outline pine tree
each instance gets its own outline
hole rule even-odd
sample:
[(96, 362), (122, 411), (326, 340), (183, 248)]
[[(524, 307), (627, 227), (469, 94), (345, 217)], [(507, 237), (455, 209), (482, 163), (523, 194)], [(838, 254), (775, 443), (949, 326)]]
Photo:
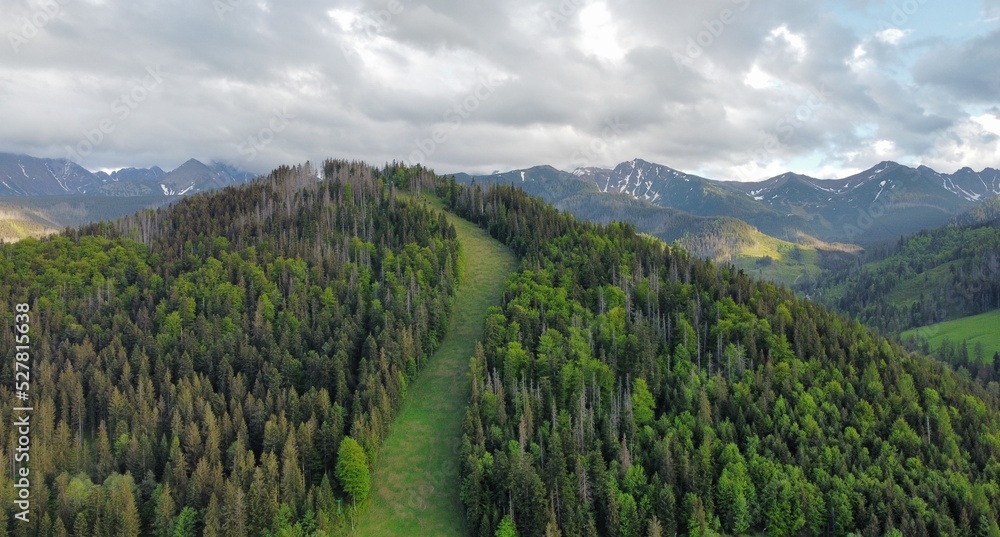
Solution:
[(184, 507), (178, 516), (174, 526), (173, 537), (196, 537), (196, 530), (198, 514), (196, 510), (190, 507)]
[(176, 510), (176, 506), (173, 499), (170, 483), (159, 485), (153, 495), (154, 509), (153, 527), (154, 533), (157, 537), (170, 537), (173, 533), (173, 521)]
[(111, 488), (108, 495), (108, 508), (109, 522), (114, 531), (114, 535), (118, 537), (130, 537), (140, 535), (141, 523), (134, 495), (134, 482), (131, 476), (127, 474), (123, 476), (117, 474), (110, 477), (104, 486)]
[(224, 488), (221, 505), (221, 514), (222, 518), (221, 533), (222, 537), (245, 537), (248, 535), (247, 528), (247, 518), (243, 492), (236, 484), (231, 481), (227, 481)]
[[(81, 511), (77, 515), (74, 522), (74, 529), (73, 533), (74, 537), (85, 537), (90, 535), (90, 528), (85, 514)], [(2, 527), (6, 530), (6, 524)]]
[(518, 533), (512, 520), (509, 515), (504, 517), (499, 524), (495, 533), (495, 537), (518, 537)]
[(299, 458), (296, 440), (296, 435), (293, 433), (288, 435), (282, 454), (281, 501), (292, 508), (293, 514), (298, 512), (298, 507), (305, 495), (305, 483), (303, 475), (299, 465)]
[(222, 534), (222, 515), (220, 505), (217, 496), (213, 493), (210, 498), (208, 505), (203, 516), (203, 537), (220, 537)]
[(62, 518), (57, 516), (54, 523), (52, 533), (53, 537), (68, 537), (69, 535), (63, 522)]
[(637, 426), (641, 427), (653, 421), (655, 402), (646, 382), (643, 378), (639, 377), (633, 382), (632, 391), (632, 412)]
[(363, 448), (352, 438), (348, 436), (342, 440), (338, 451), (337, 476), (342, 488), (350, 495), (355, 504), (365, 501), (370, 490), (370, 477), (366, 454)]

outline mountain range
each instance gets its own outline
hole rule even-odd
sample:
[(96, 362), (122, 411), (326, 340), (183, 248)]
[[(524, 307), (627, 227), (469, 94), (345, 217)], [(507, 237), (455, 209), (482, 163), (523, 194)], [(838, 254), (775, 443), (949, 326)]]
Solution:
[[(486, 175), (454, 174), (459, 183), (512, 183), (579, 217), (601, 223), (620, 220), (671, 243), (677, 241), (696, 256), (737, 264), (764, 277), (788, 283), (815, 272), (820, 255), (857, 251), (859, 245), (866, 246), (943, 225), (1000, 192), (1000, 170), (989, 168), (977, 172), (967, 167), (948, 175), (924, 166), (914, 167), (884, 161), (861, 173), (838, 179), (820, 179), (790, 172), (758, 182), (714, 180), (636, 158), (609, 168), (587, 167), (568, 172), (546, 165)], [(5, 215), (21, 229), (4, 233), (8, 240), (29, 235), (28, 228), (58, 229), (100, 219), (113, 219), (142, 208), (160, 206), (180, 196), (248, 182), (256, 176), (230, 165), (214, 162), (206, 164), (193, 159), (168, 172), (156, 166), (92, 172), (68, 160), (0, 153), (0, 199), (6, 199)]]
[(192, 158), (172, 171), (166, 172), (157, 166), (149, 168), (125, 168), (109, 173), (102, 171), (92, 172), (67, 159), (51, 159), (6, 153), (0, 153), (0, 197), (63, 196), (67, 195), (126, 196), (176, 196), (206, 191), (252, 181), (256, 175), (226, 164), (214, 162), (207, 165)]
[(795, 173), (786, 173), (760, 182), (745, 182), (712, 180), (640, 159), (635, 159), (610, 168), (579, 168), (571, 172), (561, 171), (547, 165), (488, 175), (455, 174), (457, 182), (513, 183), (559, 207), (593, 220), (595, 215), (627, 212), (646, 219), (639, 227), (669, 241), (685, 236), (708, 224), (696, 217), (739, 219), (770, 236), (797, 242), (826, 241), (866, 244), (891, 239), (923, 229), (942, 225), (986, 199), (1000, 194), (1000, 170), (988, 168), (978, 172), (966, 167), (952, 174), (940, 173), (925, 166), (914, 168), (892, 162), (883, 162), (863, 172), (842, 179), (819, 179)]
[[(1000, 353), (978, 344), (958, 371), (919, 353), (907, 353), (884, 334), (732, 268), (702, 261), (624, 225), (593, 226), (508, 186), (485, 190), (448, 184), (422, 167), (326, 160), (318, 171), (310, 165), (280, 167), (261, 180), (201, 195), (168, 198), (171, 206), (0, 247), (0, 314), (13, 329), (0, 340), (20, 352), (0, 366), (4, 378), (34, 378), (16, 385), (20, 430), (0, 437), (0, 450), (15, 454), (32, 416), (30, 496), (1, 512), (0, 533), (33, 535), (124, 535), (348, 535), (437, 535), (503, 536), (582, 535), (997, 535)], [(876, 269), (853, 278), (855, 303), (879, 305), (899, 276), (914, 276), (940, 259), (939, 278), (909, 280), (922, 285), (913, 308), (897, 293), (900, 313), (930, 311), (927, 293), (996, 292), (991, 308), (1000, 303), (1000, 288), (979, 286), (997, 255), (999, 236), (991, 228), (963, 235), (953, 225), (939, 234), (918, 234)], [(0, 491), (29, 486), (26, 459), (14, 478), (0, 471)], [(973, 222), (989, 224), (1000, 208), (987, 201), (966, 216)], [(140, 199), (78, 194), (73, 201), (125, 205)], [(649, 203), (625, 197), (636, 208)]]

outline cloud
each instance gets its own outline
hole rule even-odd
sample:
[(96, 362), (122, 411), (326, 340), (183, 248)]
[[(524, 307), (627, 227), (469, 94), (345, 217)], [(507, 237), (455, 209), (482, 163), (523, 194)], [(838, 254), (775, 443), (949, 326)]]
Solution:
[(983, 0), (982, 18), (987, 22), (997, 22), (1000, 18), (1000, 0)]
[(979, 169), (988, 165), (983, 163), (991, 163), (994, 168), (1000, 160), (1000, 135), (996, 131), (998, 116), (994, 110), (990, 116), (964, 120), (938, 138), (922, 160), (926, 165), (939, 170), (953, 170), (976, 163), (970, 167)]
[(971, 117), (974, 122), (979, 124), (985, 132), (996, 136), (1000, 136), (1000, 111), (995, 106), (993, 109), (980, 115)]
[(886, 43), (893, 45), (897, 44), (911, 32), (910, 30), (902, 30), (898, 28), (887, 28), (880, 31), (875, 34), (876, 38)]
[[(24, 36), (24, 43), (0, 49), (0, 149), (57, 157), (80, 145), (105, 118), (116, 118), (115, 101), (136, 88), (149, 68), (162, 68), (163, 80), (82, 159), (91, 168), (160, 165), (168, 169), (190, 158), (226, 160), (261, 173), (278, 164), (335, 156), (380, 162), (423, 153), (421, 162), (440, 170), (484, 172), (543, 164), (572, 169), (584, 148), (592, 163), (609, 165), (638, 156), (723, 178), (754, 178), (810, 159), (817, 169), (794, 169), (804, 173), (868, 167), (878, 140), (892, 141), (894, 156), (942, 160), (943, 152), (961, 142), (966, 166), (997, 165), (994, 141), (982, 105), (997, 96), (998, 33), (948, 41), (922, 31), (920, 40), (907, 37), (909, 29), (865, 27), (871, 2), (767, 3), (754, 0), (716, 0), (691, 4), (648, 0), (348, 0), (281, 3), (244, 0), (173, 0), (149, 3), (62, 1), (58, 12), (42, 17), (36, 0), (8, 0), (0, 36)], [(279, 111), (291, 116), (287, 126), (250, 158), (246, 149)], [(997, 7), (996, 0), (987, 0), (976, 12)]]
[(770, 32), (768, 41), (772, 43), (778, 42), (778, 40), (783, 41), (783, 46), (789, 49), (797, 60), (801, 61), (805, 59), (807, 52), (806, 39), (800, 34), (791, 33), (786, 25), (782, 25)]
[(995, 68), (1000, 62), (1000, 30), (995, 30), (984, 36), (975, 38), (961, 44), (942, 43), (929, 51), (918, 61), (913, 70), (914, 80), (919, 83), (936, 86), (945, 89), (955, 98), (977, 102), (994, 102), (1000, 92), (1000, 79)]

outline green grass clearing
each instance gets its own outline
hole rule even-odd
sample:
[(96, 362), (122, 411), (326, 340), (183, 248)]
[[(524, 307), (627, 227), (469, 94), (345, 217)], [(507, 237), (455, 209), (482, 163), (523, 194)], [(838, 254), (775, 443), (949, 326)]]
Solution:
[(7, 242), (13, 242), (30, 237), (39, 238), (57, 231), (55, 229), (47, 228), (37, 223), (25, 219), (7, 218), (0, 217), (0, 240)]
[(748, 275), (788, 286), (792, 286), (802, 278), (815, 278), (820, 274), (819, 255), (816, 250), (807, 246), (801, 246), (764, 235), (755, 241), (752, 246), (742, 249), (732, 261), (733, 265), (744, 270)]
[[(448, 220), (455, 225), (465, 258), (465, 273), (458, 290), (448, 333), (438, 350), (418, 376), (408, 387), (406, 401), (381, 449), (372, 478), (372, 495), (359, 515), (356, 534), (362, 536), (465, 536), (464, 509), (459, 498), (461, 429), (469, 394), (468, 363), (481, 336), (487, 308), (500, 303), (504, 281), (518, 267), (513, 253), (471, 223), (448, 213)], [(432, 205), (441, 210), (440, 201), (432, 200)]]
[(977, 343), (982, 344), (984, 359), (991, 360), (994, 354), (1000, 351), (1000, 309), (991, 312), (949, 321), (905, 331), (900, 335), (904, 340), (916, 336), (927, 337), (932, 350), (937, 350), (946, 338), (956, 345), (966, 340), (971, 360), (975, 360), (975, 347)]

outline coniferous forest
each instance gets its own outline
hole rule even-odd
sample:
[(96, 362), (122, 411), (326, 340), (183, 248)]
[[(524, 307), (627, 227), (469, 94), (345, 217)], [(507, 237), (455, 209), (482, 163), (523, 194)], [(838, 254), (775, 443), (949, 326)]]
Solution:
[(867, 325), (889, 333), (897, 334), (907, 329), (991, 311), (1000, 307), (1000, 197), (989, 200), (949, 226), (920, 232), (891, 243), (871, 247), (860, 257), (833, 264), (821, 277), (798, 286), (799, 290), (809, 294), (829, 306), (857, 318)]
[[(53, 536), (322, 535), (347, 527), (352, 499), (362, 503), (370, 485), (368, 470), (412, 379), (444, 333), (462, 256), (453, 229), (440, 215), (396, 196), (396, 185), (419, 181), (418, 172), (394, 166), (377, 169), (355, 162), (326, 161), (319, 172), (308, 165), (280, 168), (256, 183), (185, 199), (172, 207), (63, 233), (51, 238), (0, 246), (0, 314), (6, 327), (14, 325), (15, 303), (30, 305), (30, 328), (32, 429), (30, 459), (32, 511), (29, 524), (13, 521), (13, 464), (0, 473), (0, 535)], [(0, 423), (3, 460), (10, 460), (17, 441), (8, 406)], [(13, 380), (14, 359), (2, 361), (0, 376)], [(5, 329), (0, 337), (4, 349), (13, 349), (15, 332)], [(14, 401), (12, 382), (0, 385), (0, 400)]]
[(507, 282), (503, 304), (490, 312), (482, 345), (471, 360), (472, 396), (464, 427), (462, 492), (472, 536), (643, 536), (735, 534), (798, 535), (997, 535), (1000, 506), (1000, 402), (941, 363), (910, 354), (858, 324), (770, 284), (754, 282), (736, 270), (697, 260), (621, 224), (598, 226), (577, 221), (508, 186), (488, 189), (448, 187), (446, 195), (456, 211), (487, 229), (523, 257), (522, 270)]
[[(469, 400), (459, 454), (467, 534), (484, 537), (728, 535), (1000, 535), (1000, 401), (982, 385), (925, 356), (911, 354), (867, 328), (769, 283), (756, 282), (735, 268), (700, 261), (624, 224), (597, 225), (576, 220), (510, 186), (462, 187), (418, 168), (327, 160), (318, 171), (309, 165), (280, 168), (255, 183), (185, 199), (170, 207), (0, 248), (0, 316), (12, 327), (18, 304), (30, 305), (32, 440), (30, 458), (33, 516), (29, 524), (13, 521), (14, 463), (0, 470), (0, 534), (41, 536), (350, 535), (352, 517), (365, 508), (381, 446), (412, 382), (445, 334), (464, 259), (454, 226), (407, 191), (436, 189), (446, 206), (509, 246), (521, 258), (521, 269), (508, 279), (502, 301), (488, 312), (482, 341), (469, 361)], [(0, 422), (1, 455), (10, 461), (19, 440), (7, 407)], [(0, 384), (1, 400), (14, 401), (14, 385)], [(14, 348), (16, 331), (4, 330), (2, 348)], [(15, 378), (15, 360), (5, 360), (0, 375)]]

